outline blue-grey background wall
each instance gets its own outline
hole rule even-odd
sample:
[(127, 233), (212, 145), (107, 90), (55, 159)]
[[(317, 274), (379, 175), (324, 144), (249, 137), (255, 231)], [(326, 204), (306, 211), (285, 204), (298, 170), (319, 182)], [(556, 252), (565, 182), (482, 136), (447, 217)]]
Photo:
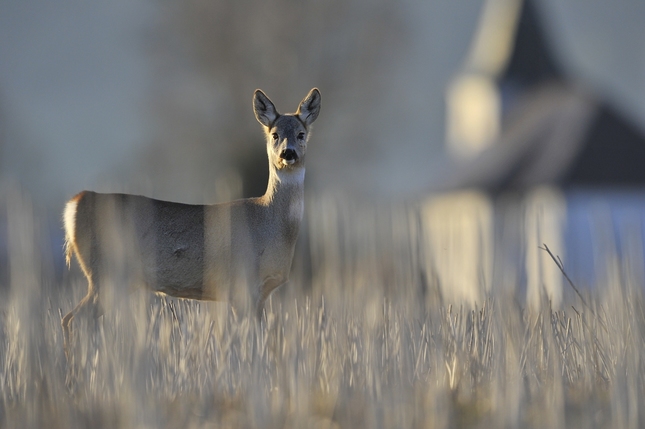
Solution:
[[(218, 199), (215, 183), (228, 185), (243, 182), (246, 194), (262, 187), (246, 178), (264, 163), (261, 132), (251, 113), (251, 93), (261, 86), (283, 110), (292, 110), (312, 85), (321, 87), (324, 107), (310, 149), (308, 176), (309, 189), (341, 189), (346, 192), (387, 195), (424, 191), (449, 162), (445, 152), (445, 87), (463, 63), (478, 22), (483, 2), (350, 1), (300, 2), (277, 0), (270, 2), (178, 2), (145, 0), (104, 2), (11, 0), (0, 3), (0, 176), (18, 183), (39, 201), (58, 210), (64, 200), (82, 188), (124, 190), (191, 202)], [(618, 1), (544, 0), (536, 2), (544, 20), (550, 42), (567, 73), (613, 102), (642, 128), (645, 118), (645, 4), (635, 0)]]

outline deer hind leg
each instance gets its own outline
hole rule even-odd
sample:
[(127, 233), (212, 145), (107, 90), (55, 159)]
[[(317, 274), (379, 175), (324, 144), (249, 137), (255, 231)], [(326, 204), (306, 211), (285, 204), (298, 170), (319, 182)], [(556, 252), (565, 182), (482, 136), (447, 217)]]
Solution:
[(75, 318), (78, 326), (78, 322), (86, 323), (95, 321), (101, 314), (99, 303), (99, 294), (92, 285), (91, 278), (87, 295), (79, 302), (75, 308), (62, 318), (61, 323), (63, 332), (64, 348), (65, 353), (68, 363), (72, 357), (73, 339), (72, 341), (73, 330), (71, 324)]

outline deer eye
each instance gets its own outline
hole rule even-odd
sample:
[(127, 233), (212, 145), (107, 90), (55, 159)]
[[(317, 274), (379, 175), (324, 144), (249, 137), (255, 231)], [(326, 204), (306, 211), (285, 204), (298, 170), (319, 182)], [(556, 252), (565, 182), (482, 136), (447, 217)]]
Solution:
[(278, 140), (279, 136), (277, 133), (273, 133), (272, 136), (272, 137), (274, 140)]
[(304, 132), (300, 132), (297, 136), (298, 140), (304, 140), (305, 136), (305, 133)]

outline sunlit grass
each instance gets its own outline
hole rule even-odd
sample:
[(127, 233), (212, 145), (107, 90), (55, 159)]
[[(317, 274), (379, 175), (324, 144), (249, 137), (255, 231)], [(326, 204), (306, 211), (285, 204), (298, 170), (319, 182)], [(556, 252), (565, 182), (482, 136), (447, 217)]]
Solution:
[(260, 327), (252, 313), (231, 310), (226, 304), (178, 300), (137, 292), (121, 298), (95, 326), (81, 327), (74, 361), (67, 365), (63, 351), (59, 309), (69, 311), (85, 292), (85, 281), (75, 269), (60, 285), (53, 281), (37, 249), (44, 231), (27, 201), (15, 195), (8, 220), (11, 233), (10, 279), (0, 303), (0, 421), (3, 427), (236, 427), (379, 427), (384, 428), (557, 427), (642, 427), (645, 423), (641, 408), (645, 384), (645, 307), (640, 284), (627, 276), (618, 259), (612, 277), (592, 291), (584, 291), (586, 305), (576, 298), (560, 309), (551, 309), (545, 297), (540, 309), (529, 309), (513, 294), (490, 287), (476, 304), (450, 301), (439, 291), (438, 278), (430, 270), (417, 206), (382, 205), (374, 207), (326, 197), (310, 201), (306, 237), (299, 246), (292, 281), (269, 300), (265, 325)]

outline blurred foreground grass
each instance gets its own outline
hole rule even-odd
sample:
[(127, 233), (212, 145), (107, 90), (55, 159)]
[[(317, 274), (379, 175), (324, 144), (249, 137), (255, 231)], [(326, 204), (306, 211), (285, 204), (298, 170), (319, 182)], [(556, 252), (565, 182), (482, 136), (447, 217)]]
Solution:
[(85, 293), (86, 283), (76, 269), (60, 283), (51, 273), (51, 263), (43, 256), (39, 245), (47, 231), (27, 200), (15, 194), (7, 210), (9, 262), (9, 277), (0, 302), (0, 423), (1, 427), (96, 428), (306, 427), (451, 428), (503, 427), (542, 428), (644, 428), (645, 346), (645, 307), (641, 285), (625, 276), (620, 264), (606, 283), (584, 293), (587, 306), (574, 299), (557, 311), (543, 298), (542, 307), (527, 309), (514, 293), (488, 286), (477, 303), (451, 301), (439, 289), (424, 247), (424, 233), (416, 208), (390, 205), (366, 208), (323, 198), (310, 201), (304, 239), (297, 249), (293, 279), (267, 304), (267, 326), (259, 327), (251, 313), (231, 312), (226, 304), (175, 300), (138, 291), (120, 299), (93, 329), (82, 331), (73, 371), (65, 367), (59, 311), (68, 312)]

